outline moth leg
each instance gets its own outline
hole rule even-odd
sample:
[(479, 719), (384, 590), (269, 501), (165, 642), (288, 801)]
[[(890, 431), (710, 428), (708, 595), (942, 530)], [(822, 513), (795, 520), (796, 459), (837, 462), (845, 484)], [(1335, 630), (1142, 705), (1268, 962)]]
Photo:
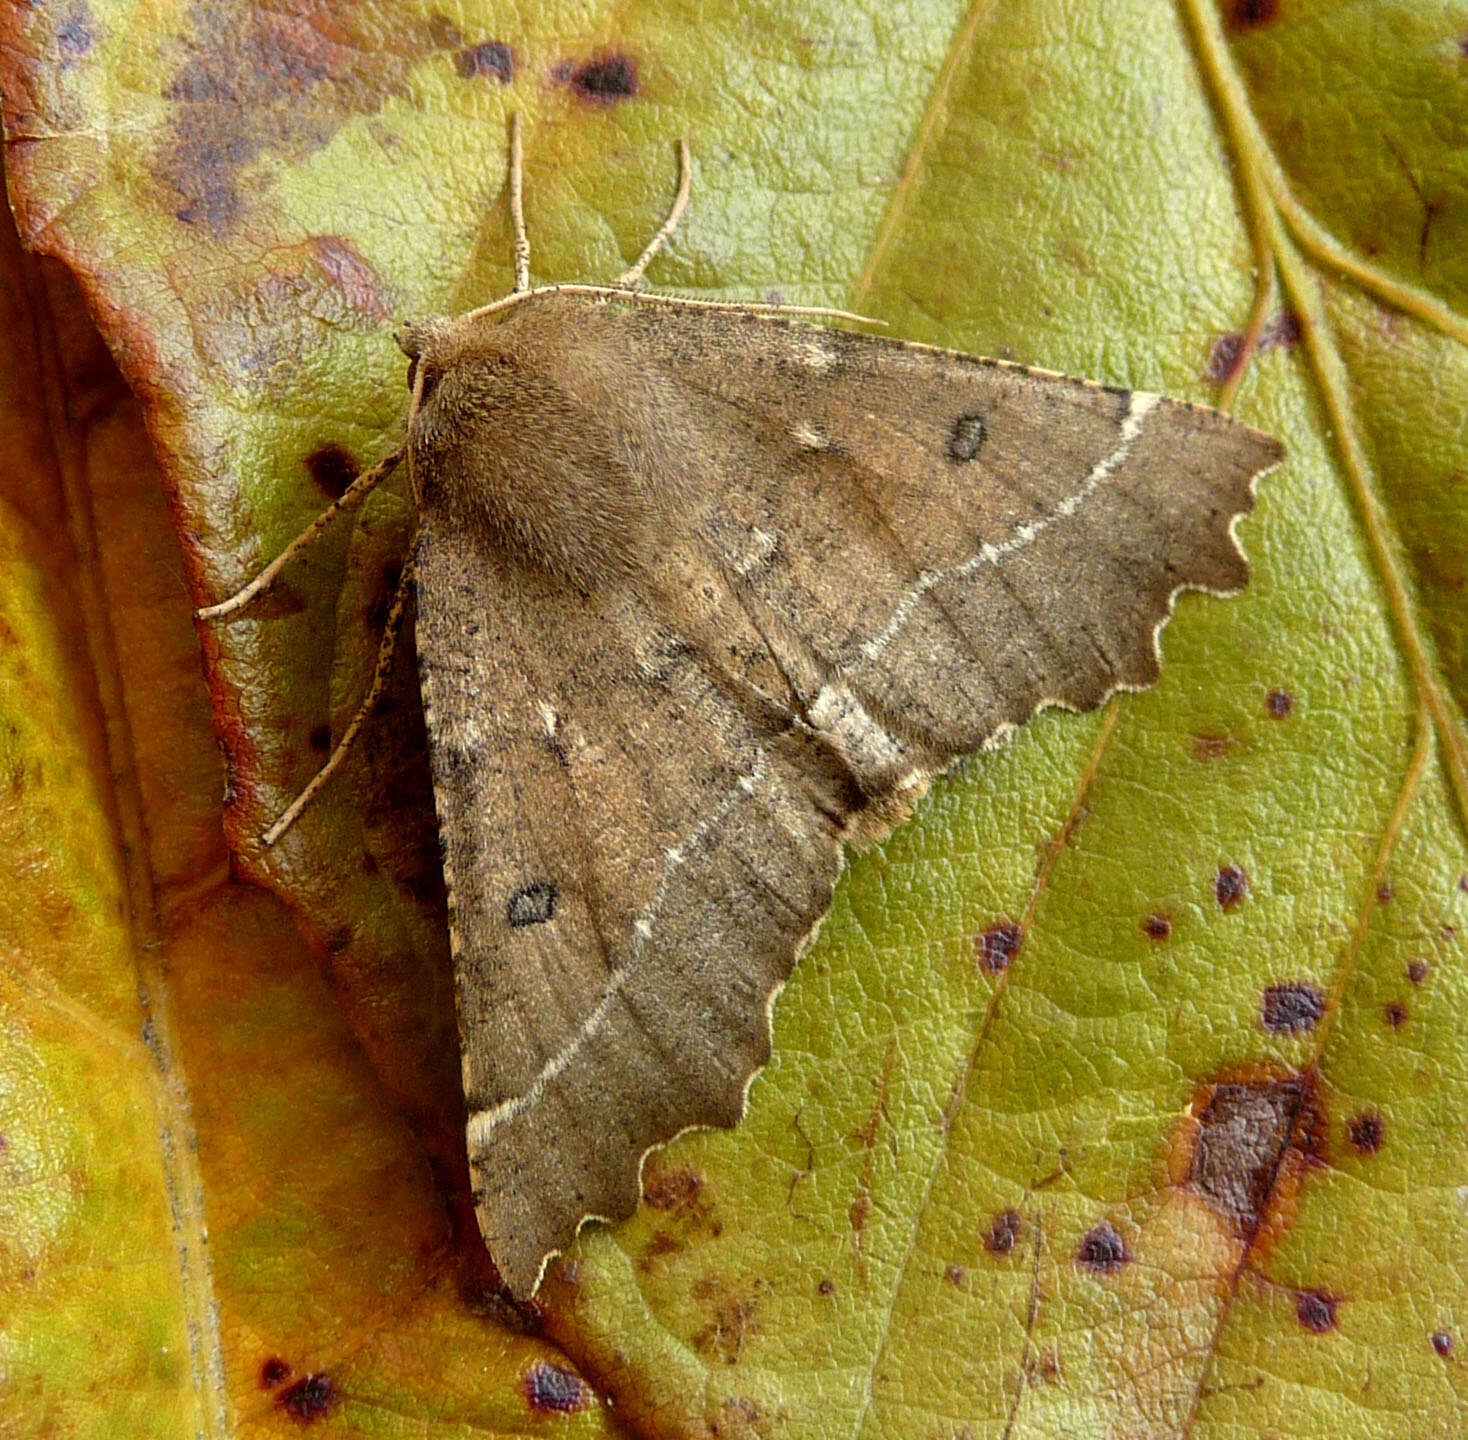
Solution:
[(366, 695), (326, 762), (292, 803), (261, 837), (262, 844), (268, 847), (275, 844), (295, 822), (343, 761), (370, 714), (380, 699), (389, 679), (397, 643), (401, 632), (414, 571), (414, 563), (410, 558), (404, 565), (384, 627), (372, 680)]
[(266, 590), (290, 561), (317, 538), (339, 515), (361, 503), (379, 483), (390, 475), (402, 460), (403, 450), (397, 450), (358, 476), (336, 500), (309, 525), (271, 562), (240, 590), (223, 601), (195, 610), (195, 618), (199, 620), (218, 619), (238, 611)]
[(662, 225), (649, 242), (635, 263), (613, 281), (613, 286), (619, 288), (632, 288), (639, 282), (648, 265), (664, 247), (675, 232), (688, 203), (691, 186), (691, 152), (689, 138), (685, 135), (679, 141), (680, 161), (680, 174), (678, 190), (672, 208)]
[(530, 290), (530, 248), (523, 207), (523, 152), (521, 115), (517, 110), (511, 118), (509, 197), (514, 233), (515, 280), (512, 294)]

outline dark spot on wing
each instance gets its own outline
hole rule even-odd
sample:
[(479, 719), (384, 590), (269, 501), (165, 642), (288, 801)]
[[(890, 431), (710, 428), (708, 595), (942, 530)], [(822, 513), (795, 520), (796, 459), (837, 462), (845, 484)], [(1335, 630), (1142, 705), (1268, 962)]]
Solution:
[(515, 57), (510, 46), (500, 41), (486, 41), (459, 49), (454, 58), (455, 66), (460, 77), (468, 79), (486, 76), (491, 76), (506, 84), (510, 83), (515, 74)]
[(1076, 1253), (1076, 1260), (1079, 1265), (1095, 1274), (1110, 1274), (1120, 1270), (1132, 1258), (1121, 1235), (1109, 1221), (1101, 1221), (1082, 1237)]
[(1306, 1329), (1317, 1334), (1326, 1333), (1335, 1329), (1337, 1324), (1337, 1311), (1340, 1301), (1338, 1297), (1321, 1290), (1298, 1291), (1293, 1299), (1297, 1320)]
[(1453, 1334), (1444, 1330), (1438, 1330), (1433, 1333), (1430, 1338), (1433, 1349), (1438, 1356), (1444, 1359), (1450, 1357), (1454, 1350), (1455, 1340)]
[(512, 895), (507, 905), (507, 920), (512, 929), (545, 923), (552, 919), (555, 913), (558, 897), (557, 889), (553, 883), (546, 881), (537, 881), (523, 887)]
[(1240, 867), (1227, 863), (1218, 869), (1215, 879), (1215, 895), (1218, 905), (1226, 911), (1234, 908), (1241, 903), (1247, 894), (1248, 886), (1247, 876)]
[(639, 79), (636, 65), (629, 57), (616, 53), (603, 53), (575, 66), (567, 61), (557, 68), (556, 77), (566, 83), (586, 100), (609, 105), (636, 95), (639, 89)]
[(1148, 938), (1159, 942), (1167, 939), (1172, 931), (1172, 923), (1168, 917), (1159, 913), (1154, 913), (1144, 917), (1141, 925), (1142, 931)]
[(1228, 11), (1228, 21), (1231, 28), (1239, 32), (1260, 28), (1273, 22), (1278, 17), (1280, 0), (1231, 0)]
[(1014, 1247), (1022, 1230), (1022, 1220), (1016, 1211), (1008, 1210), (994, 1217), (985, 1241), (985, 1246), (989, 1253), (996, 1256), (1007, 1255)]
[(290, 1377), (292, 1370), (291, 1366), (280, 1357), (272, 1356), (262, 1362), (259, 1373), (259, 1382), (262, 1388), (274, 1389)]
[(1384, 1007), (1384, 1016), (1389, 1026), (1393, 1029), (1399, 1029), (1405, 1024), (1408, 1018), (1407, 1008), (1399, 1002), (1391, 1002)]
[(342, 1397), (329, 1376), (320, 1373), (308, 1375), (277, 1394), (275, 1404), (283, 1411), (302, 1424), (308, 1424), (328, 1416), (340, 1405)]
[(1347, 1132), (1350, 1142), (1357, 1151), (1364, 1155), (1375, 1154), (1382, 1146), (1384, 1134), (1384, 1120), (1378, 1112), (1367, 1110), (1353, 1117), (1348, 1121)]
[(1326, 1005), (1326, 996), (1319, 986), (1306, 982), (1283, 982), (1266, 988), (1261, 1005), (1261, 1023), (1267, 1031), (1277, 1034), (1299, 1034), (1312, 1030), (1323, 1016)]
[(1278, 720), (1286, 719), (1292, 712), (1294, 705), (1294, 699), (1290, 692), (1282, 689), (1275, 689), (1270, 691), (1266, 698), (1265, 707), (1269, 717)]
[(360, 465), (354, 456), (339, 444), (333, 442), (321, 446), (306, 457), (305, 465), (313, 480), (323, 492), (333, 499), (339, 498), (360, 473)]
[(338, 954), (348, 948), (355, 937), (355, 932), (351, 926), (343, 926), (332, 930), (326, 937), (324, 941), (324, 947), (329, 954)]
[(977, 959), (981, 969), (992, 975), (998, 975), (1007, 970), (1022, 946), (1023, 932), (1020, 926), (1010, 920), (1002, 920), (983, 932), (979, 937)]
[(591, 1390), (583, 1379), (570, 1370), (544, 1362), (536, 1362), (525, 1375), (522, 1386), (523, 1392), (530, 1407), (536, 1411), (570, 1414), (587, 1408), (591, 1402)]
[(308, 744), (311, 750), (317, 753), (323, 753), (329, 750), (331, 746), (331, 729), (329, 724), (324, 723), (313, 727), (308, 734)]
[(960, 463), (968, 463), (976, 458), (986, 437), (986, 425), (983, 417), (975, 412), (959, 416), (954, 422), (946, 443), (946, 453), (951, 460)]

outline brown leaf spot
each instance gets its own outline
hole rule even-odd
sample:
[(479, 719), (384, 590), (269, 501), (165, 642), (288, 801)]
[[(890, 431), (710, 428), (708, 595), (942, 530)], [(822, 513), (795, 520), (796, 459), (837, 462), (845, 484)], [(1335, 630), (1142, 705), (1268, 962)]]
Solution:
[(575, 66), (568, 61), (557, 67), (556, 76), (588, 101), (609, 105), (636, 95), (639, 89), (639, 79), (635, 63), (629, 57), (616, 53), (604, 53)]
[(1142, 932), (1150, 939), (1158, 942), (1166, 940), (1172, 933), (1172, 923), (1168, 917), (1159, 913), (1152, 913), (1145, 917), (1141, 923)]
[(274, 1389), (288, 1379), (292, 1372), (292, 1367), (279, 1356), (271, 1356), (262, 1362), (259, 1373), (259, 1382), (262, 1388)]
[(1457, 884), (1457, 889), (1461, 892), (1468, 892), (1468, 873), (1464, 873), (1459, 876)]
[(946, 1265), (944, 1277), (946, 1282), (958, 1288), (963, 1286), (968, 1276), (968, 1270), (963, 1266), (953, 1263)]
[(1407, 1022), (1408, 1014), (1406, 1006), (1399, 1002), (1391, 1002), (1384, 1007), (1383, 1014), (1388, 1025), (1393, 1029), (1399, 1029)]
[(1238, 32), (1260, 28), (1271, 23), (1278, 17), (1280, 0), (1231, 0), (1228, 15), (1229, 26)]
[(1281, 310), (1267, 324), (1261, 334), (1260, 349), (1265, 350), (1276, 347), (1292, 349), (1298, 345), (1302, 337), (1302, 326), (1298, 315), (1290, 310)]
[(1211, 1086), (1189, 1107), (1193, 1118), (1188, 1131), (1186, 1182), (1242, 1242), (1252, 1243), (1270, 1211), (1276, 1211), (1297, 1192), (1304, 1167), (1322, 1159), (1324, 1118), (1316, 1103), (1313, 1083), (1308, 1076), (1290, 1075), (1223, 1082)]
[(1326, 996), (1318, 986), (1307, 982), (1284, 982), (1268, 987), (1264, 992), (1261, 1005), (1261, 1024), (1266, 1031), (1276, 1034), (1296, 1034), (1308, 1032), (1316, 1026), (1325, 1012)]
[(1438, 1330), (1431, 1335), (1430, 1340), (1435, 1353), (1443, 1359), (1449, 1358), (1453, 1352), (1456, 1338), (1449, 1332), (1444, 1330)]
[(645, 1178), (643, 1201), (653, 1208), (664, 1211), (679, 1211), (693, 1206), (699, 1199), (704, 1183), (700, 1174), (690, 1168), (662, 1173), (657, 1173)]
[(1348, 1137), (1353, 1147), (1363, 1155), (1375, 1154), (1382, 1147), (1384, 1132), (1384, 1122), (1381, 1115), (1374, 1111), (1364, 1111), (1349, 1120), (1347, 1126)]
[(1190, 738), (1190, 747), (1193, 757), (1199, 761), (1207, 761), (1224, 757), (1237, 747), (1238, 743), (1234, 738), (1226, 734), (1215, 732), (1193, 734)]
[(586, 1409), (591, 1403), (591, 1390), (582, 1378), (573, 1372), (560, 1366), (538, 1361), (527, 1372), (522, 1382), (522, 1391), (531, 1409), (535, 1411), (569, 1414)]
[(1218, 869), (1215, 880), (1215, 897), (1220, 907), (1226, 911), (1233, 909), (1242, 902), (1248, 892), (1248, 883), (1246, 873), (1240, 867), (1227, 863)]
[(457, 74), (464, 80), (491, 75), (505, 85), (512, 81), (515, 73), (515, 60), (513, 51), (510, 46), (500, 41), (485, 41), (459, 50), (454, 57)]
[(1294, 1297), (1294, 1307), (1298, 1321), (1305, 1329), (1317, 1334), (1326, 1333), (1336, 1328), (1339, 1298), (1323, 1290), (1297, 1291)]
[(342, 1397), (329, 1377), (324, 1372), (308, 1375), (281, 1391), (276, 1398), (276, 1406), (302, 1425), (327, 1417), (340, 1405)]
[(998, 975), (1006, 971), (1022, 946), (1023, 932), (1020, 925), (1003, 918), (985, 931), (979, 937), (977, 959), (979, 965), (987, 974)]
[(1265, 706), (1267, 715), (1272, 719), (1281, 720), (1289, 717), (1294, 707), (1294, 699), (1290, 692), (1282, 689), (1275, 689), (1270, 691), (1266, 697)]
[(351, 309), (378, 321), (388, 321), (392, 312), (375, 272), (349, 239), (335, 235), (313, 237), (310, 247), (316, 266)]
[(1378, 887), (1376, 894), (1377, 900), (1379, 904), (1384, 905), (1390, 903), (1394, 896), (1394, 887), (1388, 883), (1384, 883)]
[(834, 1294), (835, 1290), (835, 1283), (829, 1277), (825, 1277), (818, 1283), (817, 1290), (818, 1294), (824, 1297), (828, 1297)]
[(1408, 963), (1406, 970), (1407, 977), (1412, 984), (1419, 985), (1425, 980), (1429, 970), (1428, 961), (1421, 959), (1417, 959)]
[(985, 1246), (989, 1253), (996, 1256), (1007, 1255), (1012, 1251), (1019, 1237), (1022, 1227), (1021, 1217), (1012, 1209), (995, 1216), (985, 1241)]
[(1095, 1274), (1110, 1274), (1118, 1271), (1133, 1258), (1129, 1252), (1121, 1235), (1109, 1221), (1101, 1221), (1083, 1236), (1077, 1248), (1076, 1261), (1081, 1267)]
[(710, 1315), (710, 1320), (693, 1337), (692, 1344), (698, 1350), (731, 1366), (739, 1361), (746, 1339), (759, 1330), (757, 1292), (763, 1287), (759, 1281), (749, 1281), (734, 1287), (706, 1275), (692, 1286), (691, 1293)]

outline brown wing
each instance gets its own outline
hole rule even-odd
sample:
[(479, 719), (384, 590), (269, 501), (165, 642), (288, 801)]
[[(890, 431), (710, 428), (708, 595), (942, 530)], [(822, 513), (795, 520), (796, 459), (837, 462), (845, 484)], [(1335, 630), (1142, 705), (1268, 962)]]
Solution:
[[(625, 453), (680, 471), (661, 551), (640, 553), (637, 577), (592, 598), (501, 550), (480, 549), (443, 514), (426, 513), (419, 566), (419, 643), (458, 959), (470, 1145), (483, 1231), (512, 1289), (528, 1294), (547, 1252), (565, 1246), (583, 1216), (629, 1214), (644, 1151), (692, 1124), (732, 1124), (769, 1043), (767, 1004), (829, 900), (844, 825), (867, 804), (909, 787), (1053, 701), (1079, 708), (1157, 675), (1156, 634), (1179, 588), (1237, 589), (1247, 572), (1230, 527), (1251, 504), (1254, 477), (1280, 457), (1278, 443), (1208, 410), (898, 342), (745, 316), (550, 297), (528, 301), (503, 338), (524, 365), (545, 365), (565, 415), (593, 417), (627, 439)], [(535, 447), (561, 441), (538, 411), (496, 441), (503, 485), (535, 470)], [(864, 812), (869, 835), (901, 809), (880, 803)], [(606, 384), (613, 369), (637, 383)]]
[(864, 713), (846, 726), (875, 719), (929, 767), (981, 746), (1049, 702), (1088, 708), (1114, 690), (1150, 684), (1158, 673), (1157, 634), (1182, 587), (1229, 594), (1245, 584), (1248, 566), (1231, 533), (1236, 518), (1251, 508), (1254, 481), (1284, 454), (1279, 442), (1208, 408), (880, 337), (744, 316), (710, 325), (704, 312), (617, 305), (618, 346), (650, 367), (662, 366), (718, 434), (720, 458), (701, 521), (704, 533), (770, 613), (785, 618), (828, 667), (834, 697), (852, 693)]
[(476, 543), (430, 512), (419, 540), (417, 641), (450, 906), (460, 1015), (470, 1158), (481, 1227), (504, 1278), (517, 1295), (533, 1292), (545, 1257), (566, 1245), (585, 1216), (624, 1217), (636, 1207), (640, 1161), (648, 1149), (692, 1125), (732, 1125), (742, 1112), (746, 1083), (769, 1055), (769, 1000), (787, 976), (798, 946), (826, 910), (840, 860), (839, 830), (857, 795), (823, 751), (702, 657), (633, 594), (594, 601)]

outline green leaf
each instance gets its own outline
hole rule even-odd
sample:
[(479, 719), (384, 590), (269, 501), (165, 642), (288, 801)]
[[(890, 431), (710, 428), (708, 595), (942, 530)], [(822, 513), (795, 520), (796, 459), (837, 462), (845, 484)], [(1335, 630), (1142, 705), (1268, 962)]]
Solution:
[[(538, 278), (602, 279), (634, 258), (667, 204), (681, 132), (697, 156), (692, 214), (652, 281), (688, 292), (850, 306), (887, 320), (898, 334), (1215, 402), (1286, 439), (1290, 456), (1241, 530), (1255, 580), (1235, 602), (1186, 596), (1165, 635), (1162, 684), (1089, 717), (1050, 713), (949, 778), (887, 846), (854, 859), (826, 924), (775, 1009), (775, 1054), (737, 1131), (688, 1135), (648, 1161), (644, 1208), (616, 1231), (591, 1226), (542, 1296), (546, 1326), (636, 1428), (661, 1435), (1427, 1435), (1463, 1428), (1463, 1301), (1468, 748), (1461, 713), (1468, 655), (1460, 593), (1468, 551), (1468, 367), (1462, 267), (1468, 122), (1461, 13), (1418, 5), (1121, 0), (1114, 3), (693, 5), (370, 7), (302, 0), (293, 5), (93, 6), (85, 46), (62, 6), (7, 19), (12, 190), (25, 234), (78, 268), (131, 382), (147, 397), (199, 602), (230, 592), (325, 502), (319, 483), (386, 450), (403, 392), (390, 321), (473, 304), (509, 286), (504, 135), (511, 109), (527, 116), (527, 201)], [(384, 1088), (442, 1163), (452, 1160), (458, 1109), (420, 731), (388, 722), (269, 860), (254, 839), (321, 762), (322, 725), (345, 723), (370, 671), (382, 591), (409, 517), (391, 491), (294, 569), (280, 598), (206, 636), (206, 658), (235, 788), (227, 823), (249, 873), (278, 889), (331, 954), (333, 987)], [(384, 1117), (344, 1120), (336, 1173), (361, 1166)], [(290, 1021), (286, 1005), (243, 1049), (258, 1054)], [(397, 675), (398, 716), (413, 717), (408, 664)]]

